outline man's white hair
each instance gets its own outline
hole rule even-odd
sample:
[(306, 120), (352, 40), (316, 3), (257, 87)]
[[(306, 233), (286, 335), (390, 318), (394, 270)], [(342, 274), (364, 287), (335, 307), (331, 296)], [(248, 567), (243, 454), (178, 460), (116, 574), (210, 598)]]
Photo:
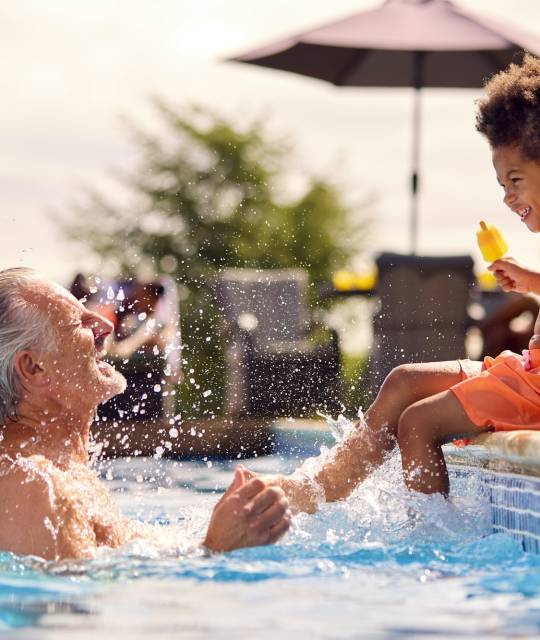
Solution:
[(43, 351), (54, 349), (56, 345), (55, 335), (46, 316), (37, 307), (26, 300), (22, 293), (25, 288), (44, 280), (35, 270), (24, 268), (12, 268), (0, 271), (0, 425), (4, 425), (8, 418), (15, 419), (17, 406), (21, 398), (22, 386), (15, 368), (16, 353), (28, 349), (39, 349)]

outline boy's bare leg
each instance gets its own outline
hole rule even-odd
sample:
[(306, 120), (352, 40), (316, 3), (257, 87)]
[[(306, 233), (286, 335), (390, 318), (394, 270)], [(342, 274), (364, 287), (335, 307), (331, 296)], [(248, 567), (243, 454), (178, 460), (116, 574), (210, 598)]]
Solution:
[(445, 442), (461, 435), (474, 436), (491, 429), (487, 427), (478, 427), (470, 420), (453, 392), (448, 390), (422, 400), (407, 408), (400, 417), (398, 431), (398, 439), (401, 452), (405, 483), (412, 490), (428, 494), (437, 493), (448, 495), (449, 487), (448, 473), (441, 447)]
[[(458, 361), (448, 362), (402, 365), (393, 370), (385, 380), (374, 402), (365, 415), (366, 426), (355, 429), (345, 440), (334, 447), (328, 460), (314, 479), (322, 489), (326, 501), (334, 501), (347, 497), (360, 482), (384, 461), (385, 455), (395, 447), (400, 416), (409, 406), (425, 398), (446, 390), (461, 381), (461, 371)], [(291, 508), (296, 511), (315, 512), (317, 503), (317, 494), (311, 480), (306, 478), (303, 482), (296, 478), (280, 477), (278, 480), (290, 501)], [(481, 365), (477, 362), (478, 373)]]

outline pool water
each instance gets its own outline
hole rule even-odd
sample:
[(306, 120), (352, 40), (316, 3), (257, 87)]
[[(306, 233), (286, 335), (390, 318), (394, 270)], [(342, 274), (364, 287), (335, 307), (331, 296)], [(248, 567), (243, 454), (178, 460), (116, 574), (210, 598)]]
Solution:
[[(234, 463), (183, 462), (148, 459), (119, 460), (103, 463), (102, 475), (127, 515), (160, 525), (161, 537), (153, 543), (139, 542), (119, 550), (102, 550), (94, 560), (86, 562), (44, 563), (36, 559), (0, 554), (0, 635), (11, 638), (230, 638), (284, 638), (531, 637), (540, 633), (540, 556), (524, 553), (518, 542), (503, 534), (491, 534), (488, 501), (476, 473), (452, 478), (452, 500), (408, 494), (402, 483), (398, 455), (394, 455), (377, 473), (362, 484), (346, 502), (324, 506), (316, 516), (297, 516), (293, 529), (277, 546), (239, 550), (228, 554), (204, 556), (198, 546), (215, 499), (231, 480)], [(273, 456), (246, 461), (246, 466), (265, 472), (292, 470), (298, 462), (290, 457)]]

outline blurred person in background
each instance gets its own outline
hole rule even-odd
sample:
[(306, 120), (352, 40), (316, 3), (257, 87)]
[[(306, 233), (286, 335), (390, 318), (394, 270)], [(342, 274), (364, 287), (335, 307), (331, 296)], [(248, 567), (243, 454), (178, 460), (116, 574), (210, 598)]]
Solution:
[(179, 305), (176, 284), (170, 276), (163, 276), (156, 282), (142, 283), (133, 279), (116, 282), (108, 281), (101, 282), (99, 287), (92, 287), (82, 275), (78, 274), (70, 288), (71, 292), (89, 308), (98, 312), (113, 323), (114, 329), (107, 341), (107, 357), (127, 380), (126, 390), (99, 408), (99, 415), (103, 420), (120, 422), (157, 421), (174, 414), (175, 386), (181, 381), (181, 353)]

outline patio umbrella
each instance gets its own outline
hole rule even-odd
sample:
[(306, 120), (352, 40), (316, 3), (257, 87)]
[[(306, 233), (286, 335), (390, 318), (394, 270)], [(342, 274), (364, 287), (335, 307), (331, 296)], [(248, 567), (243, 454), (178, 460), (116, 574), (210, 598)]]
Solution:
[(488, 77), (523, 55), (524, 50), (540, 55), (540, 39), (523, 31), (490, 19), (465, 12), (448, 0), (387, 0), (384, 4), (375, 9), (358, 13), (337, 21), (289, 37), (237, 56), (233, 60), (289, 71), (325, 80), (339, 86), (394, 87), (411, 87), (415, 89), (414, 96), (410, 229), (410, 248), (412, 253), (416, 252), (417, 237), (419, 166), (419, 142), (421, 111), (420, 89), (424, 87), (468, 88), (480, 87)]

